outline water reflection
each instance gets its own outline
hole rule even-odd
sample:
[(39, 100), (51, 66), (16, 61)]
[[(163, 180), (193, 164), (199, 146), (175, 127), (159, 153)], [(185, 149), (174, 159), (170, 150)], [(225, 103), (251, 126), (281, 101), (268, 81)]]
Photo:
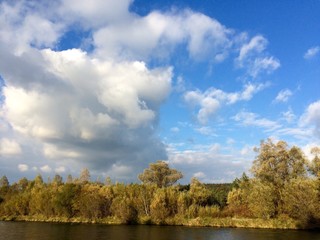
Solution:
[(264, 240), (283, 240), (320, 239), (320, 232), (314, 231), (271, 230), (245, 229), (219, 228), (198, 228), (180, 227), (158, 226), (116, 226), (76, 224), (35, 223), (27, 222), (0, 222), (0, 240), (47, 240), (122, 240), (145, 240), (149, 239), (156, 240), (257, 240), (255, 239)]

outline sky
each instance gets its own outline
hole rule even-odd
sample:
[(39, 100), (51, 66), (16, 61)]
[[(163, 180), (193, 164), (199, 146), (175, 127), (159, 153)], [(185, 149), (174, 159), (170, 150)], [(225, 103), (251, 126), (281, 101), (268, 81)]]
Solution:
[(247, 0), (178, 1), (116, 0), (57, 0), (47, 1), (25, 0), (1, 0), (0, 5), (0, 175), (6, 175), (12, 183), (25, 176), (32, 179), (39, 173), (45, 179), (59, 173), (65, 180), (68, 173), (76, 178), (84, 167), (89, 169), (93, 180), (109, 177), (114, 181), (125, 182), (138, 182), (137, 176), (152, 162), (163, 160), (183, 173), (184, 177), (180, 182), (188, 183), (192, 177), (197, 177), (200, 181), (210, 183), (231, 182), (245, 172), (249, 174), (251, 165), (256, 156), (255, 147), (259, 147), (260, 141), (270, 138), (274, 141), (285, 140), (290, 146), (297, 145), (303, 150), (307, 158), (311, 160), (310, 149), (320, 143), (320, 0), (305, 1)]

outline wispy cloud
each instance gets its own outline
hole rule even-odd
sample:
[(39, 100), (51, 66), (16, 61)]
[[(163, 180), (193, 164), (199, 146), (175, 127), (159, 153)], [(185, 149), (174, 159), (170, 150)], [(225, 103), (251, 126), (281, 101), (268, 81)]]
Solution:
[(267, 130), (268, 131), (272, 131), (281, 127), (281, 125), (275, 121), (270, 120), (265, 118), (260, 118), (259, 115), (256, 114), (251, 112), (241, 111), (243, 112), (240, 112), (233, 117), (231, 118), (234, 120), (245, 126), (253, 126), (263, 128)]
[(242, 46), (240, 49), (239, 55), (237, 59), (236, 59), (239, 65), (242, 67), (246, 59), (250, 58), (249, 57), (258, 53), (260, 53), (265, 50), (268, 43), (267, 39), (260, 35), (256, 35), (258, 36), (253, 37), (250, 41), (242, 45)]
[(238, 92), (225, 92), (220, 89), (212, 88), (207, 89), (204, 93), (199, 90), (189, 91), (184, 94), (184, 100), (192, 106), (199, 107), (199, 109), (197, 113), (197, 117), (198, 121), (202, 124), (206, 124), (212, 116), (214, 116), (222, 105), (227, 105), (234, 104), (240, 101), (247, 101), (251, 100), (254, 95), (265, 88), (269, 86), (269, 83), (259, 84), (248, 83), (244, 85), (243, 90)]
[(247, 73), (254, 78), (258, 77), (263, 72), (267, 73), (271, 73), (280, 67), (280, 62), (276, 57), (270, 56), (265, 50), (268, 43), (267, 39), (260, 35), (254, 37), (248, 41), (247, 39), (247, 35), (245, 35), (244, 42), (240, 48), (239, 55), (235, 60), (236, 66), (239, 68), (243, 68), (247, 69)]
[(287, 102), (292, 95), (293, 95), (292, 91), (288, 89), (283, 89), (285, 90), (281, 90), (276, 97), (274, 101), (275, 102)]
[(282, 116), (285, 120), (287, 123), (292, 123), (295, 118), (296, 120), (296, 117), (292, 110), (292, 109), (287, 110), (289, 111), (283, 112), (282, 111)]
[(314, 47), (313, 47), (307, 50), (308, 51), (304, 54), (304, 58), (307, 59), (311, 59), (318, 55), (320, 52), (320, 46), (316, 46)]

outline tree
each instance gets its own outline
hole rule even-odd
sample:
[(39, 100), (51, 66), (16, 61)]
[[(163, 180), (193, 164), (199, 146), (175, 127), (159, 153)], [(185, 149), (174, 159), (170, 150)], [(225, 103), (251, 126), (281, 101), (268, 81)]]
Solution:
[(318, 218), (319, 216), (318, 204), (319, 204), (318, 196), (317, 185), (316, 181), (309, 179), (303, 179), (299, 178), (291, 181), (287, 185), (284, 191), (283, 190), (284, 209), (283, 209), (286, 214), (293, 218), (301, 221), (301, 223), (307, 224), (309, 220)]
[(1, 195), (5, 195), (8, 192), (10, 185), (7, 177), (5, 175), (1, 177), (0, 182), (0, 203), (1, 201)]
[(73, 183), (73, 179), (71, 174), (70, 174), (67, 176), (66, 183), (70, 184)]
[(8, 186), (9, 188), (9, 183), (8, 179), (5, 175), (1, 177), (0, 182), (0, 188), (3, 187), (7, 188)]
[(160, 160), (155, 163), (150, 163), (149, 168), (145, 169), (143, 173), (141, 173), (138, 177), (143, 183), (147, 183), (156, 184), (159, 188), (166, 187), (170, 186), (177, 182), (177, 181), (183, 177), (182, 173), (174, 169), (169, 168), (168, 164), (165, 162)]
[(283, 141), (280, 141), (275, 144), (269, 138), (266, 142), (262, 141), (259, 149), (255, 149), (258, 155), (254, 161), (253, 165), (251, 170), (255, 176), (257, 178), (263, 181), (269, 182), (279, 187), (283, 185), (291, 179), (304, 176), (306, 173), (306, 160), (302, 152), (299, 148), (295, 146), (289, 149), (287, 143)]
[(314, 156), (314, 157), (311, 163), (310, 164), (309, 169), (311, 173), (320, 179), (320, 147), (313, 147), (311, 150), (311, 154), (315, 155)]
[(90, 178), (90, 173), (88, 169), (86, 168), (85, 168), (81, 171), (79, 179), (80, 183), (87, 183), (89, 182), (91, 177)]
[(58, 174), (56, 174), (53, 179), (53, 183), (57, 185), (59, 185), (63, 184), (63, 178)]
[(269, 138), (266, 142), (262, 141), (260, 145), (260, 148), (255, 150), (259, 153), (254, 161), (251, 171), (257, 179), (261, 181), (262, 185), (265, 184), (271, 185), (269, 189), (274, 189), (274, 203), (275, 215), (281, 213), (284, 205), (283, 198), (283, 193), (285, 189), (285, 185), (291, 181), (298, 178), (305, 178), (306, 174), (306, 160), (300, 148), (294, 146), (289, 149), (287, 143), (283, 141), (278, 141), (277, 143), (273, 143)]

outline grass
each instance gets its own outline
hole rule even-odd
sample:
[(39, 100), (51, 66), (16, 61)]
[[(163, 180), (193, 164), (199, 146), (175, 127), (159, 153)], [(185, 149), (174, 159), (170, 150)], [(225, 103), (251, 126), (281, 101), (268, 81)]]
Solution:
[[(290, 218), (263, 219), (259, 219), (228, 217), (220, 218), (200, 217), (189, 219), (182, 217), (176, 216), (176, 217), (167, 219), (164, 223), (166, 225), (178, 226), (203, 227), (223, 227), (246, 228), (253, 228), (276, 229), (301, 229), (306, 228), (297, 221)], [(0, 219), (2, 221), (25, 221), (44, 222), (67, 223), (83, 223), (98, 224), (117, 225), (122, 224), (120, 220), (114, 217), (109, 217), (100, 219), (96, 219), (92, 220), (78, 217), (69, 218), (63, 217), (48, 217), (41, 215), (37, 215), (33, 216), (1, 216)], [(149, 217), (146, 216), (138, 219), (137, 224), (146, 225), (154, 224)]]

